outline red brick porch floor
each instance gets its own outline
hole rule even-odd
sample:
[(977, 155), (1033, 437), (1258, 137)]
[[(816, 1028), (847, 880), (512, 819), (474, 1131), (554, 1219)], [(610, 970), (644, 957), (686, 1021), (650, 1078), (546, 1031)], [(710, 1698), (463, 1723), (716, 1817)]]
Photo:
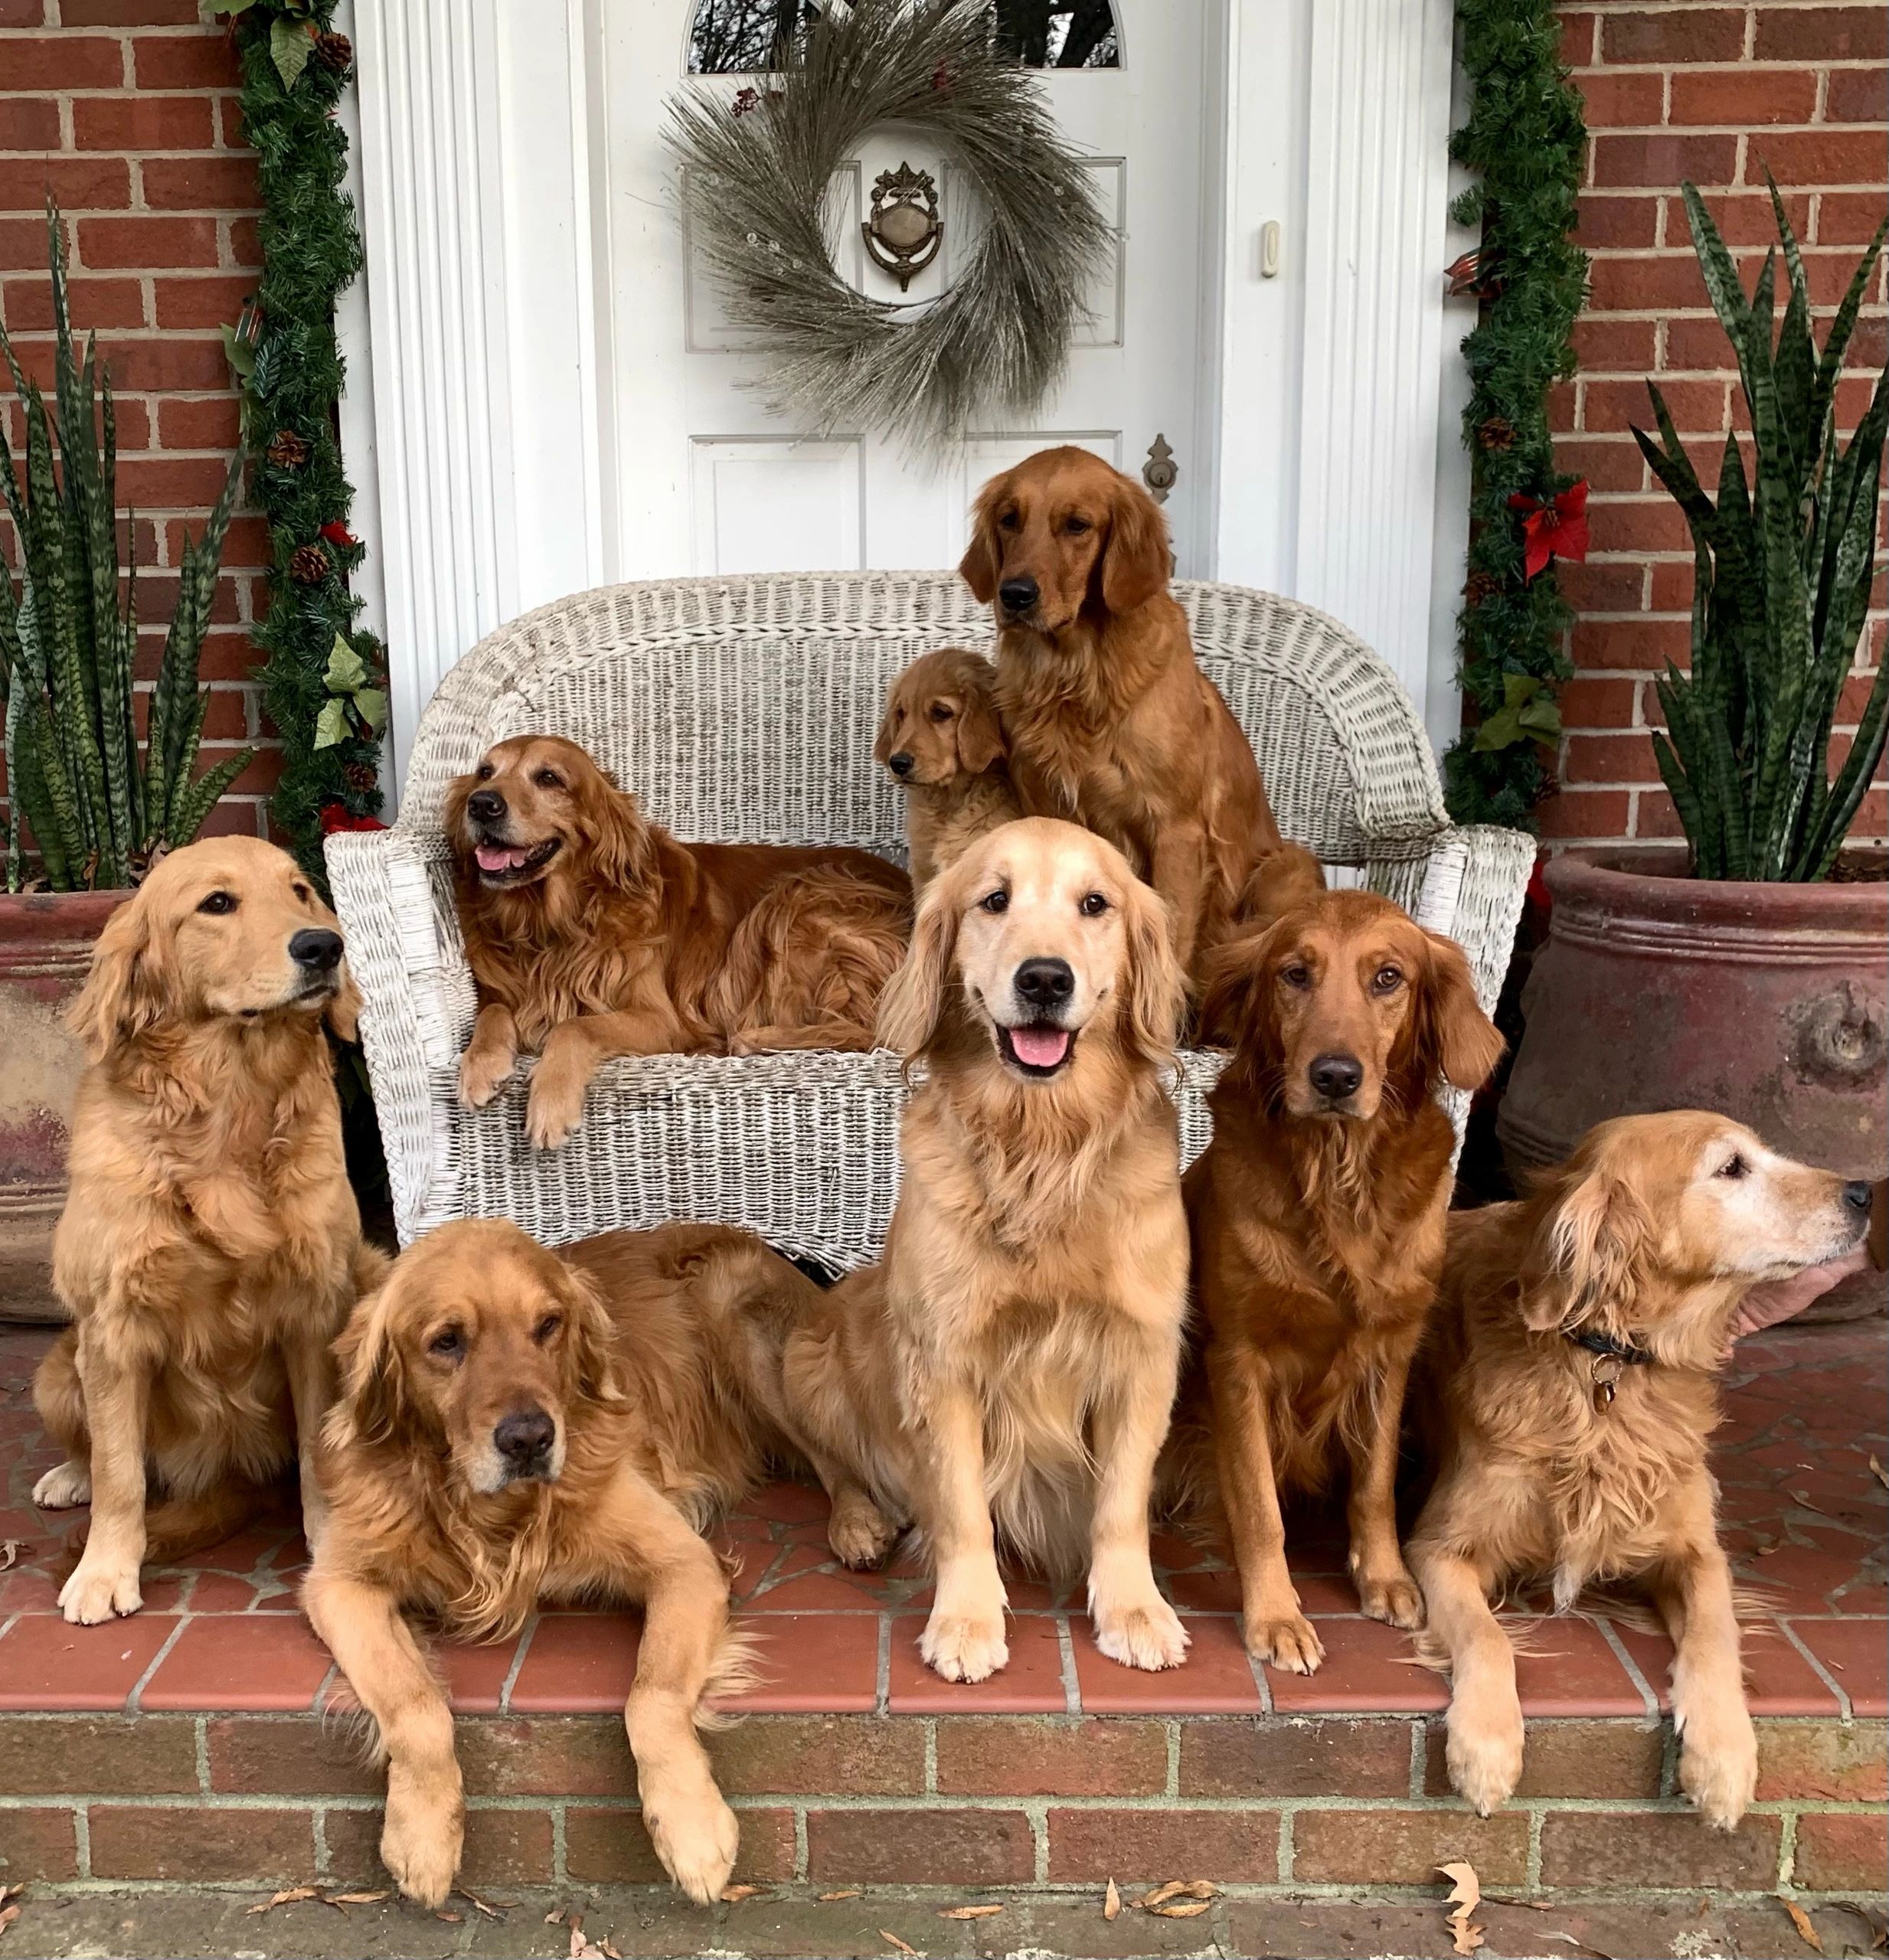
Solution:
[[(1240, 1896), (1432, 1897), (1435, 1864), (1467, 1857), (1487, 1890), (1544, 1900), (1765, 1899), (1879, 1897), (1884, 1885), (1884, 1725), (1889, 1692), (1884, 1536), (1887, 1326), (1774, 1331), (1740, 1348), (1716, 1458), (1737, 1572), (1763, 1599), (1746, 1641), (1750, 1688), (1762, 1736), (1760, 1802), (1734, 1837), (1708, 1833), (1673, 1795), (1674, 1740), (1662, 1713), (1669, 1648), (1663, 1637), (1606, 1619), (1547, 1619), (1519, 1668), (1531, 1736), (1523, 1794), (1487, 1821), (1443, 1793), (1437, 1725), (1444, 1684), (1410, 1661), (1406, 1638), (1356, 1615), (1335, 1524), (1315, 1517), (1297, 1530), (1296, 1571), (1329, 1657), (1310, 1680), (1250, 1664), (1240, 1642), (1233, 1576), (1185, 1541), (1160, 1539), (1157, 1563), (1194, 1638), (1188, 1664), (1161, 1677), (1131, 1674), (1096, 1652), (1083, 1615), (1040, 1583), (1014, 1583), (1011, 1665), (976, 1688), (940, 1682), (917, 1658), (927, 1586), (910, 1568), (855, 1576), (830, 1559), (819, 1492), (784, 1484), (762, 1492), (727, 1530), (742, 1616), (761, 1636), (764, 1684), (734, 1705), (750, 1716), (711, 1743), (744, 1831), (739, 1879), (769, 1886), (1080, 1887), (1206, 1877)], [(141, 1615), (96, 1629), (68, 1628), (55, 1612), (53, 1569), (70, 1520), (35, 1511), (30, 1486), (52, 1457), (30, 1406), (30, 1374), (47, 1336), (0, 1328), (0, 1538), (21, 1541), (16, 1563), (0, 1575), (0, 1883), (51, 1880), (64, 1889), (380, 1880), (377, 1780), (355, 1764), (340, 1725), (320, 1718), (334, 1671), (294, 1606), (301, 1544), (288, 1524), (250, 1530), (191, 1564), (149, 1577)], [(469, 1798), (466, 1882), (474, 1886), (639, 1883), (659, 1875), (633, 1812), (634, 1775), (616, 1720), (634, 1666), (636, 1621), (613, 1613), (548, 1612), (508, 1645), (440, 1651), (456, 1708)]]

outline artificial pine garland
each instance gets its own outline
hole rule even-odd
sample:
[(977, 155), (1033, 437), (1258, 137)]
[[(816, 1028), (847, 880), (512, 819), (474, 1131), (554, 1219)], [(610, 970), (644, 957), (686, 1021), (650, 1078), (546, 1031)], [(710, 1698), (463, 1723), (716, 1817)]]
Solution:
[(271, 816), (306, 867), (319, 877), (323, 831), (369, 823), (382, 803), (377, 769), (386, 711), (384, 648), (353, 623), (361, 604), (348, 585), (364, 552), (347, 528), (353, 492), (342, 468), (335, 414), (344, 378), (334, 326), (336, 298), (361, 270), (363, 253), (352, 202), (343, 192), (347, 142), (334, 111), (353, 68), (351, 47), (332, 27), (335, 0), (211, 0), (213, 11), (230, 17), (241, 57), (244, 133), (259, 156), (263, 271), (254, 302), (226, 338), (244, 390), (244, 440), (253, 460), (252, 497), (269, 520), (273, 564), (270, 609), (253, 636), (266, 657), (260, 669), (266, 707), (286, 752)]
[(1547, 411), (1549, 389), (1575, 369), (1570, 333), (1587, 298), (1587, 256), (1571, 240), (1587, 140), (1582, 100), (1560, 57), (1560, 24), (1551, 0), (1458, 0), (1463, 63), (1473, 90), (1469, 120), (1452, 139), (1452, 155), (1481, 176), (1454, 208), (1459, 223), (1482, 223), (1482, 248), (1455, 268), (1458, 289), (1481, 299), (1481, 318), (1463, 345), (1472, 387), (1463, 426), (1475, 460), (1467, 581), (1459, 622), (1459, 678), (1479, 719), (1444, 756), (1447, 807), (1456, 821), (1534, 828), (1533, 807), (1555, 787), (1549, 760), (1561, 728), (1554, 685), (1573, 672), (1563, 644), (1573, 616), (1555, 585), (1553, 557), (1585, 556), (1585, 487), (1556, 470)]

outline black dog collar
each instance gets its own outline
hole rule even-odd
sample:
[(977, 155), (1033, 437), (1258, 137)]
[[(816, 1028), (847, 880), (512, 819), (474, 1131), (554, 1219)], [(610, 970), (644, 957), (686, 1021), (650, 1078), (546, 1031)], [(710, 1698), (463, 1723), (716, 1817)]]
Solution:
[(1596, 1357), (1590, 1371), (1595, 1410), (1603, 1413), (1614, 1400), (1622, 1371), (1627, 1366), (1652, 1365), (1657, 1358), (1650, 1351), (1618, 1341), (1603, 1333), (1584, 1329), (1564, 1331), (1564, 1338)]

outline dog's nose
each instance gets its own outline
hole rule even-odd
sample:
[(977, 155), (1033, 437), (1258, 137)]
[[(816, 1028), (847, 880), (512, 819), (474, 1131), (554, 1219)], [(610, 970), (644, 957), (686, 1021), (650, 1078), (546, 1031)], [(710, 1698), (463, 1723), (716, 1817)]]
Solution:
[(1021, 577), (1004, 581), (999, 587), (999, 598), (1005, 609), (1011, 614), (1020, 614), (1027, 611), (1036, 603), (1040, 595), (1038, 583), (1033, 577)]
[(909, 775), (913, 767), (914, 758), (910, 752), (900, 751), (891, 755), (888, 760), (888, 766), (894, 775), (902, 778)]
[(1363, 1065), (1355, 1058), (1346, 1054), (1333, 1054), (1319, 1056), (1310, 1064), (1308, 1072), (1312, 1086), (1322, 1096), (1335, 1102), (1353, 1095), (1363, 1081)]
[(1851, 1208), (1865, 1215), (1869, 1212), (1871, 1200), (1871, 1187), (1868, 1182), (1859, 1180), (1846, 1182), (1843, 1188), (1842, 1196), (1844, 1203)]
[(332, 970), (339, 964), (343, 952), (343, 939), (338, 933), (325, 929), (312, 928), (298, 930), (288, 942), (289, 956), (298, 965), (322, 973)]
[(555, 1436), (555, 1426), (551, 1416), (541, 1410), (533, 1409), (508, 1414), (496, 1425), (493, 1440), (500, 1454), (515, 1464), (525, 1463), (547, 1452)]
[(1036, 957), (1022, 962), (1015, 971), (1013, 983), (1017, 997), (1043, 1009), (1060, 1008), (1070, 998), (1074, 989), (1074, 975), (1068, 962), (1057, 957)]
[(495, 790), (485, 789), (473, 792), (468, 798), (466, 807), (469, 814), (479, 822), (490, 822), (502, 818), (507, 814), (507, 805), (504, 797)]

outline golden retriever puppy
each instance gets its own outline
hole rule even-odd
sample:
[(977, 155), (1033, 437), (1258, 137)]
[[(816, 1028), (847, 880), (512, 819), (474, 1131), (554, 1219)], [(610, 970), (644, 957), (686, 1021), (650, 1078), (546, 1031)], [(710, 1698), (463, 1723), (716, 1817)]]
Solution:
[(976, 598), (996, 608), (998, 704), (1010, 748), (1009, 769), (1026, 813), (1067, 818), (1107, 836), (1168, 903), (1175, 958), (1197, 987), (1257, 859), (1280, 841), (1250, 746), (1216, 687), (1198, 668), (1183, 610), (1168, 592), (1172, 558), (1165, 517), (1145, 489), (1084, 449), (1066, 446), (1041, 452), (984, 485), (975, 503), (972, 539), (959, 568)]
[(1453, 1672), (1446, 1759), (1453, 1787), (1485, 1815), (1512, 1794), (1522, 1769), (1524, 1736), (1511, 1645), (1488, 1603), (1525, 1576), (1550, 1576), (1557, 1609), (1570, 1609), (1589, 1581), (1636, 1583), (1648, 1590), (1675, 1645), (1672, 1687), (1681, 1786), (1711, 1825), (1734, 1828), (1753, 1795), (1757, 1747), (1744, 1696), (1730, 1579), (1716, 1530), (1716, 1488), (1707, 1465), (1707, 1438), (1719, 1418), (1716, 1377), (1740, 1303), (1751, 1287), (1844, 1256), (1867, 1232), (1869, 1187), (1783, 1159), (1745, 1128), (1711, 1112), (1684, 1111), (1620, 1118), (1598, 1125), (1528, 1199), (1452, 1216), (1433, 1343), (1425, 1351), (1440, 1469), (1407, 1548), (1428, 1607), (1428, 1635)]
[(899, 868), (860, 849), (684, 844), (647, 820), (580, 746), (558, 737), (525, 735), (498, 743), (448, 793), (444, 823), (455, 858), (459, 910), (481, 1006), (460, 1070), (460, 1094), (468, 1106), (482, 1106), (512, 1073), (521, 1048), (538, 1052), (528, 1093), (526, 1132), (540, 1148), (562, 1143), (580, 1121), (585, 1088), (600, 1064), (612, 1057), (675, 1052), (750, 1054), (781, 1048), (868, 1049), (880, 994), (904, 953), (910, 922), (910, 880)]
[(376, 1726), (389, 1778), (381, 1855), (404, 1893), (430, 1907), (443, 1903), (462, 1854), (464, 1807), (448, 1703), (407, 1615), (416, 1612), (461, 1638), (511, 1634), (538, 1603), (610, 1599), (642, 1603), (647, 1615), (625, 1720), (646, 1828), (667, 1871), (698, 1903), (717, 1898), (737, 1857), (738, 1833), (698, 1735), (705, 1695), (741, 1677), (743, 1651), (728, 1628), (727, 1575), (698, 1528), (738, 1497), (757, 1475), (772, 1437), (734, 1387), (746, 1370), (738, 1343), (702, 1309), (709, 1299), (737, 1299), (778, 1259), (748, 1234), (709, 1225), (610, 1234), (551, 1253), (507, 1221), (447, 1224), (404, 1253), (379, 1292), (359, 1305), (337, 1345), (342, 1387), (325, 1430), (320, 1468), (333, 1517), (302, 1588), (304, 1608)]
[(921, 657), (900, 675), (890, 691), (873, 753), (904, 790), (908, 849), (913, 888), (920, 893), (938, 871), (953, 862), (970, 841), (1022, 814), (1005, 763), (1006, 746), (995, 701), (995, 674), (989, 660), (966, 649), (949, 647)]
[[(358, 1209), (345, 1173), (339, 1110), (324, 1020), (351, 1038), (358, 1004), (335, 919), (287, 854), (253, 837), (203, 841), (165, 856), (106, 925), (70, 1021), (89, 1054), (72, 1116), (69, 1198), (54, 1240), (54, 1285), (74, 1320), (40, 1365), (34, 1389), (40, 1416), (67, 1459), (38, 1481), (34, 1501), (50, 1509), (91, 1501), (89, 1537), (59, 1600), (67, 1620), (90, 1625), (139, 1609), (141, 1565), (216, 1542), (245, 1523), (300, 1447), (305, 1526), (312, 1542), (322, 1521), (311, 1463), (316, 1429), (332, 1393), (328, 1345), (357, 1293), (384, 1262), (361, 1241)], [(146, 1511), (152, 1486), (168, 1500)]]
[(1234, 1056), (1211, 1095), (1214, 1138), (1185, 1179), (1197, 1298), (1207, 1325), (1193, 1438), (1211, 1401), (1211, 1458), (1240, 1573), (1248, 1651), (1285, 1669), (1310, 1674), (1324, 1655), (1289, 1575), (1279, 1492), (1322, 1487), (1341, 1452), (1349, 1465), (1350, 1567), (1364, 1613), (1407, 1628), (1421, 1623), (1420, 1599), (1399, 1552), (1394, 1491), (1406, 1383), (1442, 1265), (1455, 1133), (1433, 1092), (1441, 1082), (1479, 1087), (1500, 1058), (1502, 1040), (1479, 1005), (1466, 958), (1456, 942), (1422, 929), (1391, 900), (1364, 890), (1326, 891), (1315, 859), (1292, 848), (1263, 874), (1258, 904), (1272, 919), (1221, 949), (1206, 1012), (1234, 1029)]
[(1153, 1579), (1149, 1552), (1149, 1485), (1174, 1396), (1188, 1285), (1186, 1229), (1179, 1191), (1176, 1113), (1162, 1085), (1184, 999), (1160, 902), (1107, 841), (1064, 822), (1025, 819), (989, 833), (934, 880), (920, 906), (911, 955), (886, 995), (880, 1034), (925, 1071), (902, 1119), (902, 1181), (882, 1266), (850, 1276), (825, 1297), (802, 1281), (803, 1308), (783, 1343), (780, 1421), (834, 1495), (833, 1544), (842, 1558), (869, 1563), (915, 1515), (936, 1566), (935, 1598), (920, 1651), (946, 1678), (976, 1681), (1008, 1659), (996, 1535), (1023, 1555), (1064, 1570), (1088, 1563), (1090, 1609), (1101, 1651), (1126, 1664), (1158, 1670), (1182, 1661), (1187, 1637)]

